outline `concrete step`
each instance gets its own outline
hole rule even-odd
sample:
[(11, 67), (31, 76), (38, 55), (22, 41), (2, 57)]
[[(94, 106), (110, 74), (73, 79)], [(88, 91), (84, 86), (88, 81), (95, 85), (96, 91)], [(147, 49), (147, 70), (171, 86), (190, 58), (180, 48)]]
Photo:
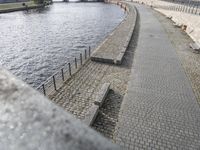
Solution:
[(89, 109), (85, 116), (84, 120), (83, 121), (86, 125), (91, 126), (95, 120), (99, 111), (99, 109), (102, 105), (109, 91), (110, 85), (110, 83), (104, 83), (99, 91), (97, 95), (94, 103)]

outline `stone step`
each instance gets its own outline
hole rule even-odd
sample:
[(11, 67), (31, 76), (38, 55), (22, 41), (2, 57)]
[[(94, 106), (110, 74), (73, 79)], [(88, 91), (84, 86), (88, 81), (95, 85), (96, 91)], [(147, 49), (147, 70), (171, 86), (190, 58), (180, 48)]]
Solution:
[(104, 83), (98, 93), (95, 100), (94, 104), (92, 104), (92, 105), (89, 109), (85, 116), (84, 120), (83, 121), (86, 125), (91, 126), (95, 120), (99, 111), (99, 109), (102, 105), (109, 91), (110, 85), (110, 83)]
[(109, 91), (110, 87), (110, 83), (104, 83), (97, 95), (95, 100), (94, 104), (100, 107), (101, 107)]
[(99, 106), (94, 104), (93, 104), (89, 109), (85, 116), (84, 121), (83, 119), (83, 123), (87, 124), (85, 125), (91, 126), (96, 118), (97, 115), (99, 110)]

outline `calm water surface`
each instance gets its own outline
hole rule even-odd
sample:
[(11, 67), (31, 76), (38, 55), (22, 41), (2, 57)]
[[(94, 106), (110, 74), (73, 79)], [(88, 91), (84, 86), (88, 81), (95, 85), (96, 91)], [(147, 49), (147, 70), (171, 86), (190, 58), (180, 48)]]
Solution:
[(10, 70), (14, 74), (35, 88), (54, 73), (65, 63), (76, 56), (86, 48), (89, 46), (95, 47), (122, 21), (125, 15), (123, 11), (118, 6), (109, 4), (99, 3), (54, 3), (53, 5), (43, 10), (35, 10), (28, 12), (17, 12), (4, 14), (0, 14), (0, 65)]

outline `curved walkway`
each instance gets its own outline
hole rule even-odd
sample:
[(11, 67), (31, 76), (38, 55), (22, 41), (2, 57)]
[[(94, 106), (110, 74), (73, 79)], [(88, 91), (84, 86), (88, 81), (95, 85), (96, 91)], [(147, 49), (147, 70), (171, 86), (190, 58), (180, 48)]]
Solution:
[(183, 67), (181, 65), (175, 49), (168, 38), (162, 26), (147, 7), (140, 5), (136, 5), (137, 8), (140, 15), (140, 32), (138, 41), (138, 45), (136, 49), (133, 66), (127, 93), (122, 103), (118, 121), (115, 131), (115, 142), (128, 149), (200, 149), (200, 109), (188, 79), (185, 74)]

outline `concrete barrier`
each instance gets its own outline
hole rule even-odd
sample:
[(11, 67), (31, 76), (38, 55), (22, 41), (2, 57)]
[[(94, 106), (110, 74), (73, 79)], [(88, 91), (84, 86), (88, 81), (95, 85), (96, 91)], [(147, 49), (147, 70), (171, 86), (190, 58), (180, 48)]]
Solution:
[(0, 122), (0, 150), (32, 150), (34, 149), (49, 150), (113, 150), (120, 149), (119, 147), (113, 144), (99, 134), (82, 123), (74, 118), (60, 107), (56, 105), (36, 91), (23, 82), (17, 79), (7, 71), (1, 68), (0, 69), (0, 115), (1, 113)]
[(110, 83), (104, 83), (97, 95), (95, 100), (94, 104), (100, 107), (101, 107), (109, 91), (110, 87)]

